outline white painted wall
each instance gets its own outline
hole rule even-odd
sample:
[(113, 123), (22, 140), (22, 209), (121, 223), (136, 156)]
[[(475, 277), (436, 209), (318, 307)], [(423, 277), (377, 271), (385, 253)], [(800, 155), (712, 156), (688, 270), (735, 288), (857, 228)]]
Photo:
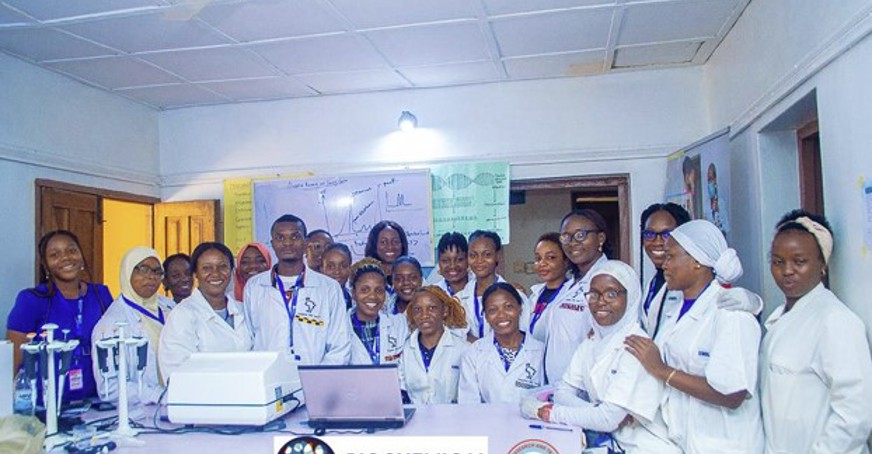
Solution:
[(19, 290), (33, 285), (35, 262), (35, 200), (34, 179), (49, 179), (158, 197), (158, 116), (157, 112), (36, 67), (0, 53), (0, 194), (0, 211), (6, 218), (6, 222), (0, 223), (0, 234), (5, 246), (5, 259), (0, 262), (0, 320), (4, 328), (7, 315)]
[[(809, 92), (816, 91), (821, 140), (826, 213), (835, 230), (836, 246), (830, 273), (832, 289), (866, 322), (868, 334), (872, 337), (872, 308), (867, 301), (872, 289), (872, 256), (861, 251), (864, 216), (858, 178), (872, 179), (872, 127), (872, 87), (868, 84), (872, 77), (872, 4), (866, 0), (846, 0), (835, 2), (824, 0), (751, 2), (748, 8), (706, 66), (704, 83), (710, 107), (712, 122), (716, 127), (731, 125), (733, 129), (732, 150), (734, 202), (731, 215), (734, 220), (734, 242), (746, 265), (746, 286), (763, 289), (769, 312), (783, 300), (773, 283), (765, 260), (778, 214), (769, 209), (781, 202), (769, 198), (781, 196), (796, 201), (795, 194), (778, 194), (777, 188), (796, 191), (795, 177), (782, 169), (771, 171), (773, 154), (791, 140), (787, 135), (764, 131), (766, 126), (785, 117)], [(781, 165), (792, 166), (796, 164), (781, 160)]]

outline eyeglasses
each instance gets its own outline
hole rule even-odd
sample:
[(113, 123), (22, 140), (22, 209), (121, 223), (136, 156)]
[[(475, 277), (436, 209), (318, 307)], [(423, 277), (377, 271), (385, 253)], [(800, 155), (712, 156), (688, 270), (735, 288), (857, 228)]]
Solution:
[(650, 230), (642, 230), (642, 237), (644, 241), (654, 241), (658, 237), (664, 241), (670, 239), (672, 230), (665, 230), (657, 232)]
[(134, 267), (134, 272), (141, 274), (145, 276), (161, 278), (164, 276), (164, 271), (161, 267), (152, 268), (144, 264)]
[(602, 293), (595, 291), (590, 291), (585, 293), (585, 296), (589, 302), (592, 301), (598, 301), (601, 297), (609, 302), (613, 302), (617, 300), (621, 294), (627, 294), (626, 290), (619, 290), (611, 289)]
[(597, 233), (601, 231), (597, 229), (584, 230), (586, 229), (580, 229), (571, 234), (569, 233), (562, 233), (559, 238), (560, 242), (563, 244), (568, 244), (572, 241), (579, 242), (583, 242), (587, 238), (590, 233)]

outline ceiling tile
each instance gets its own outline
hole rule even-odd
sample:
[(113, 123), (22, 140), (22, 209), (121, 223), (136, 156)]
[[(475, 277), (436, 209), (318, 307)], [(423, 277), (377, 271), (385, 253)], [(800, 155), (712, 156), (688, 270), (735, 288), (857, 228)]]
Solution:
[(693, 0), (681, 2), (661, 2), (633, 5), (626, 9), (618, 41), (619, 45), (647, 43), (715, 37), (730, 17), (737, 4), (737, 0)]
[(617, 0), (539, 0), (535, 1), (525, 0), (484, 0), (485, 9), (489, 15), (498, 15), (557, 9), (602, 5), (615, 5)]
[(190, 81), (214, 81), (226, 79), (235, 79), (274, 76), (278, 73), (260, 59), (243, 49), (225, 47), (185, 51), (165, 52), (142, 55), (141, 58), (159, 66)]
[(494, 21), (492, 27), (503, 56), (518, 56), (560, 52), (575, 51), (604, 48), (607, 44), (613, 12), (612, 8), (572, 11), (559, 14), (545, 14), (517, 17)]
[(676, 64), (687, 63), (691, 62), (702, 44), (701, 42), (677, 42), (675, 43), (669, 43), (621, 48), (617, 49), (613, 67), (618, 68), (622, 68), (642, 66)]
[(266, 39), (345, 31), (341, 20), (322, 8), (316, 0), (300, 0), (286, 1), (266, 0), (268, 1), (244, 2), (210, 6), (201, 11), (198, 17), (239, 41), (244, 42)]
[(338, 73), (310, 74), (299, 76), (301, 81), (321, 93), (327, 94), (384, 90), (405, 88), (409, 85), (404, 81), (392, 70), (385, 70), (363, 71)]
[(46, 64), (48, 66), (109, 89), (115, 89), (125, 87), (174, 83), (180, 82), (179, 79), (161, 70), (132, 57), (114, 57), (52, 62)]
[(474, 22), (456, 23), (380, 30), (365, 32), (366, 35), (394, 66), (414, 66), (479, 60), (490, 59), (486, 43), (479, 24)]
[(429, 87), (478, 82), (487, 82), (500, 80), (500, 74), (492, 61), (478, 61), (465, 63), (431, 66), (407, 67), (397, 68), (403, 75), (417, 87)]
[(177, 85), (169, 85), (153, 87), (145, 87), (120, 90), (115, 92), (150, 105), (161, 108), (173, 108), (186, 106), (225, 103), (227, 99), (206, 90), (190, 84), (181, 84)]
[(0, 25), (21, 24), (36, 24), (36, 22), (30, 19), (25, 16), (18, 13), (0, 4)]
[(553, 77), (578, 76), (602, 73), (604, 69), (604, 63), (607, 53), (601, 50), (585, 52), (543, 56), (504, 59), (504, 64), (510, 77), (516, 79), (548, 78)]
[(41, 28), (0, 29), (0, 48), (34, 61), (101, 56), (114, 54), (113, 51), (51, 28), (39, 27)]
[(346, 18), (357, 28), (372, 28), (429, 22), (465, 18), (476, 18), (477, 12), (473, 2), (468, 0), (369, 0), (365, 1), (357, 0), (327, 0)]
[(86, 15), (94, 15), (107, 12), (149, 8), (165, 4), (159, 0), (76, 0), (72, 1), (44, 0), (2, 0), (7, 4), (13, 6), (42, 21), (81, 16)]
[(242, 80), (200, 83), (196, 85), (204, 86), (233, 100), (242, 101), (265, 99), (274, 99), (313, 96), (318, 94), (301, 83), (286, 77), (275, 77), (271, 78), (263, 78)]
[(65, 25), (60, 28), (100, 43), (129, 52), (138, 52), (225, 44), (231, 41), (196, 20), (182, 21), (165, 19), (162, 14), (145, 14), (135, 16), (83, 22)]
[(384, 68), (387, 66), (382, 57), (364, 40), (356, 35), (348, 34), (293, 40), (252, 45), (250, 49), (259, 54), (288, 74), (313, 73)]

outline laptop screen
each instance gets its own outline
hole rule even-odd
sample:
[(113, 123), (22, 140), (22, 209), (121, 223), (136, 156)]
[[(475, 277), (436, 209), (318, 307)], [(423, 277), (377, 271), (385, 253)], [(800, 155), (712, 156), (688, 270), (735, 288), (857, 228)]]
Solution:
[(383, 365), (314, 366), (310, 365), (299, 365), (299, 373), (309, 418), (313, 420), (332, 420), (336, 421), (349, 420), (369, 421), (392, 420), (403, 420), (404, 416), (397, 364)]

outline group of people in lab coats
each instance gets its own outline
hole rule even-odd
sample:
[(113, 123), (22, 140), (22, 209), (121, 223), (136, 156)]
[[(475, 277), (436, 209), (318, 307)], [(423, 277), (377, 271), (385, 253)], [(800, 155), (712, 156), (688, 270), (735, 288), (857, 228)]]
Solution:
[[(524, 417), (584, 428), (589, 446), (603, 446), (615, 452), (672, 453), (864, 453), (872, 425), (872, 361), (863, 323), (824, 284), (833, 247), (832, 229), (823, 217), (796, 210), (779, 221), (770, 248), (770, 272), (786, 299), (761, 326), (757, 319), (764, 306), (758, 295), (733, 285), (742, 274), (741, 262), (714, 223), (691, 219), (682, 207), (670, 203), (652, 205), (642, 213), (642, 245), (656, 272), (641, 287), (639, 276), (628, 264), (612, 259), (606, 221), (593, 209), (573, 210), (562, 219), (559, 232), (542, 234), (534, 246), (535, 269), (542, 282), (525, 294), (497, 274), (503, 244), (496, 232), (476, 231), (467, 238), (455, 232), (444, 233), (437, 244), (438, 272), (433, 282), (425, 282), (420, 264), (408, 254), (408, 242), (402, 227), (390, 221), (379, 222), (370, 232), (366, 259), (354, 264), (347, 246), (334, 242), (327, 231), (307, 232), (305, 221), (293, 215), (280, 216), (271, 227), (271, 249), (256, 243), (247, 244), (235, 257), (222, 243), (202, 243), (188, 256), (174, 255), (162, 263), (154, 250), (140, 246), (126, 253), (121, 266), (121, 295), (94, 320), (89, 342), (112, 334), (119, 320), (150, 340), (141, 394), (131, 395), (145, 403), (157, 402), (173, 372), (195, 351), (279, 351), (298, 364), (398, 364), (402, 388), (414, 404), (515, 402)], [(75, 236), (61, 234), (62, 246), (47, 244), (40, 251), (47, 278), (40, 291), (49, 296), (47, 315), (82, 331), (87, 330), (86, 303), (96, 300), (82, 283), (68, 283), (83, 265)], [(93, 358), (92, 381), (103, 399), (115, 398), (118, 384)], [(39, 298), (29, 294), (17, 300), (8, 326), (11, 340), (29, 332), (21, 304)], [(158, 295), (161, 279), (174, 299)], [(57, 248), (63, 259), (48, 257)]]

